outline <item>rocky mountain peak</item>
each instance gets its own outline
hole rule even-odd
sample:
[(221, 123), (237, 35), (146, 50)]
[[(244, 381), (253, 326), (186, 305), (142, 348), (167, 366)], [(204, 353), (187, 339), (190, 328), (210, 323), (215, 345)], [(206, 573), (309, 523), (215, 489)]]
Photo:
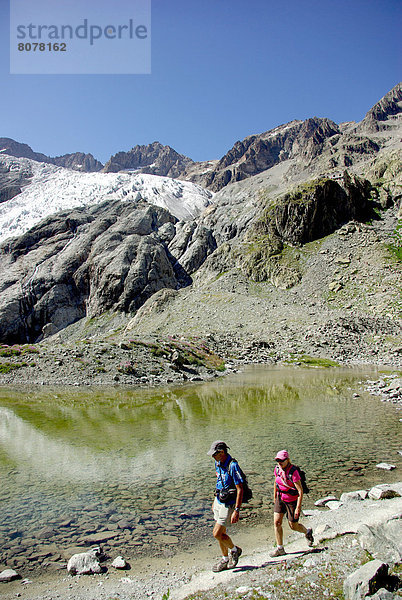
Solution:
[(357, 129), (371, 132), (375, 132), (387, 129), (392, 126), (392, 122), (402, 111), (402, 83), (398, 83), (395, 87), (390, 90), (386, 95), (369, 110), (362, 122), (358, 125)]
[(79, 152), (54, 157), (50, 157), (43, 154), (33, 151), (29, 145), (18, 142), (10, 138), (0, 138), (0, 152), (5, 154), (19, 158), (26, 158), (40, 162), (56, 165), (75, 170), (86, 172), (95, 172), (99, 171), (103, 168), (103, 164), (94, 158), (92, 154), (86, 154)]
[(104, 167), (104, 172), (115, 172), (127, 170), (131, 170), (148, 174), (173, 177), (178, 177), (189, 167), (193, 164), (193, 161), (189, 158), (176, 152), (172, 147), (162, 145), (160, 142), (156, 141), (147, 145), (137, 145), (127, 152), (119, 152), (111, 157)]
[(339, 126), (329, 119), (314, 117), (304, 121), (296, 120), (260, 134), (249, 136), (242, 141), (237, 141), (234, 145), (221, 159), (213, 169), (205, 172), (196, 178), (190, 176), (189, 178), (214, 191), (218, 191), (230, 183), (240, 181), (269, 169), (277, 164), (295, 156), (300, 155), (309, 160), (321, 152), (326, 140), (339, 133)]
[(0, 152), (5, 154), (19, 158), (27, 158), (41, 162), (49, 162), (49, 157), (41, 153), (35, 153), (29, 145), (18, 142), (10, 138), (2, 137), (0, 140)]

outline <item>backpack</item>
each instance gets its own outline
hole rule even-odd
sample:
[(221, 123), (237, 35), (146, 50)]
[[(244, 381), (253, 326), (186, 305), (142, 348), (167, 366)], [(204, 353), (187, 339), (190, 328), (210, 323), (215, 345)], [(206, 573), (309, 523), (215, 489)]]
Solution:
[[(300, 476), (300, 482), (302, 486), (303, 492), (305, 494), (309, 494), (310, 490), (310, 489), (307, 484), (306, 479), (306, 475), (304, 471), (300, 467), (293, 465), (292, 466), (289, 471), (288, 475), (291, 477), (295, 471), (299, 471), (298, 472)], [(275, 474), (277, 474), (276, 468), (278, 467), (275, 467)], [(291, 490), (288, 493), (292, 494)]]
[[(241, 468), (238, 464), (239, 470), (239, 471), (243, 480), (243, 494), (242, 503), (247, 503), (252, 499), (253, 495), (252, 489), (250, 488), (248, 484), (247, 477)], [(228, 466), (228, 471), (229, 471), (231, 463), (234, 462), (238, 462), (233, 457)]]

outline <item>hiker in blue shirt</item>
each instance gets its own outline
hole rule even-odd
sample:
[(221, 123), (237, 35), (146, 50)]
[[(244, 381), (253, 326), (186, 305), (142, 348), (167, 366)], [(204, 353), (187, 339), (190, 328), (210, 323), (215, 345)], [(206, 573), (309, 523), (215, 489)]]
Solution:
[(239, 521), (239, 514), (243, 496), (243, 479), (238, 464), (227, 452), (228, 448), (227, 444), (220, 440), (213, 442), (210, 449), (207, 454), (214, 458), (217, 478), (215, 496), (212, 508), (216, 522), (213, 531), (213, 535), (219, 543), (222, 555), (222, 557), (212, 570), (216, 573), (236, 566), (243, 549), (234, 544), (226, 532), (226, 527)]

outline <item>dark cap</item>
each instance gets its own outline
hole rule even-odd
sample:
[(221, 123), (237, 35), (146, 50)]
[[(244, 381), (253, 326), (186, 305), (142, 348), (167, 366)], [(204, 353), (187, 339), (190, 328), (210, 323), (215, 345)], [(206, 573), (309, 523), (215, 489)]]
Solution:
[(206, 454), (211, 456), (220, 450), (224, 450), (226, 452), (228, 448), (227, 444), (223, 441), (222, 440), (218, 440), (213, 442), (210, 449)]

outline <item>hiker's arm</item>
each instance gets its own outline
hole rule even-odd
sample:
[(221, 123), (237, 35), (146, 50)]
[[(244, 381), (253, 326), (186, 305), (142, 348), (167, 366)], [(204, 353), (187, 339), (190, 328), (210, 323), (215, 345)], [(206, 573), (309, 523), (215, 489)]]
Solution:
[[(239, 483), (241, 484), (236, 484), (237, 494), (236, 500), (235, 507), (240, 508), (242, 503), (243, 493), (243, 484)], [(236, 523), (239, 519), (239, 512), (238, 510), (234, 510), (231, 519), (231, 523)]]
[(298, 498), (297, 499), (297, 503), (295, 513), (295, 518), (297, 519), (300, 517), (302, 501), (303, 497), (303, 490), (302, 486), (301, 481), (295, 481), (294, 484), (299, 494)]

